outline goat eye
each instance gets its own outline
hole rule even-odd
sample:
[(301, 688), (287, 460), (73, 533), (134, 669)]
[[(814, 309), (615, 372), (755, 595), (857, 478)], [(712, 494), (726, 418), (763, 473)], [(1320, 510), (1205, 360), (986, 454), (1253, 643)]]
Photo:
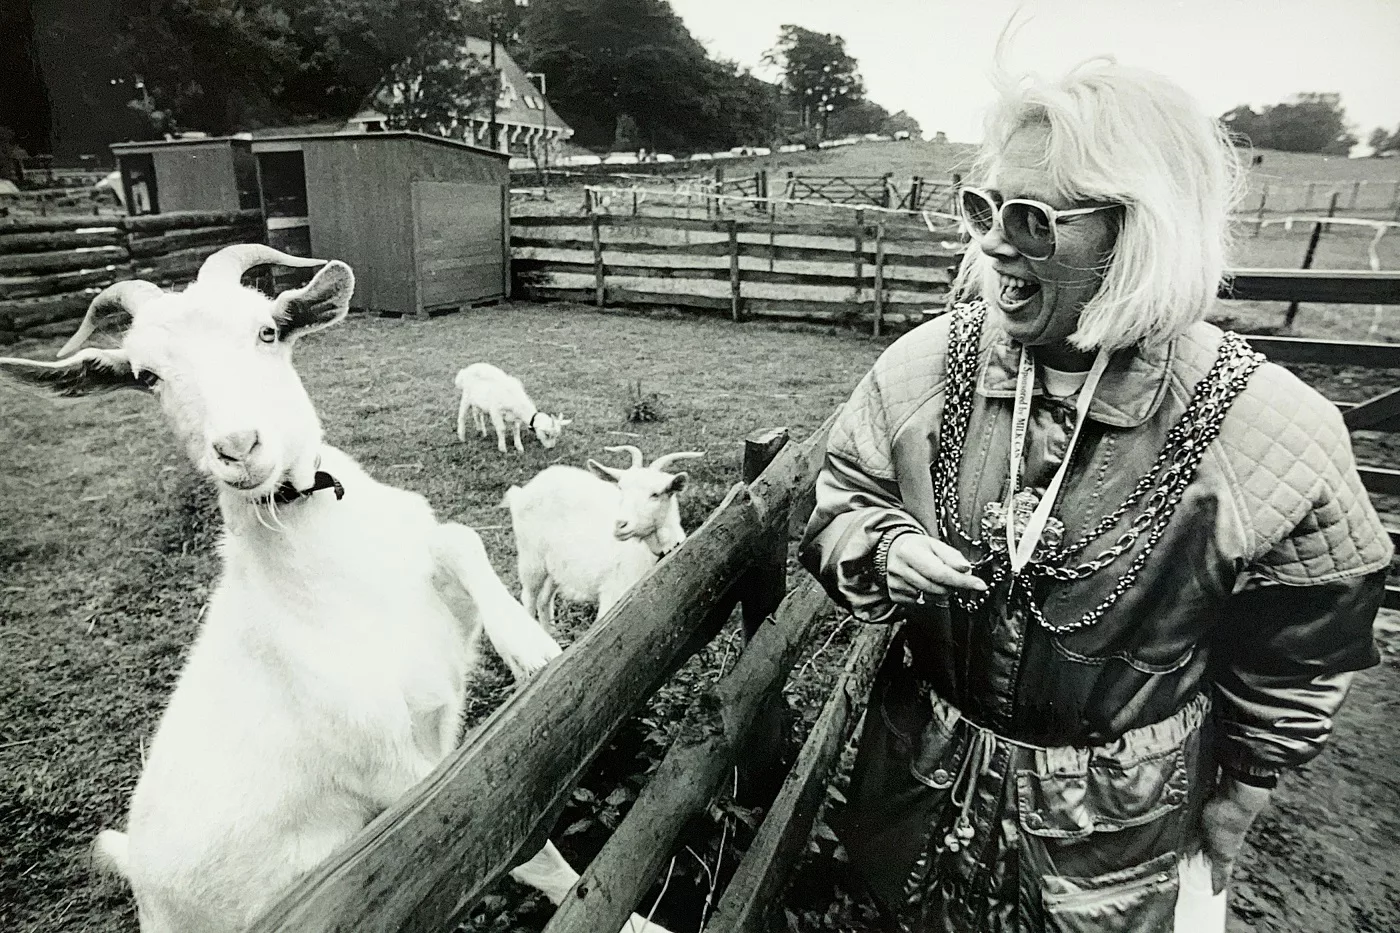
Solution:
[(259, 340), (264, 343), (271, 344), (277, 342), (278, 333), (275, 327), (269, 326), (265, 326), (260, 329), (258, 336)]
[(149, 370), (145, 370), (137, 374), (135, 378), (139, 384), (148, 389), (153, 389), (160, 381), (160, 376)]

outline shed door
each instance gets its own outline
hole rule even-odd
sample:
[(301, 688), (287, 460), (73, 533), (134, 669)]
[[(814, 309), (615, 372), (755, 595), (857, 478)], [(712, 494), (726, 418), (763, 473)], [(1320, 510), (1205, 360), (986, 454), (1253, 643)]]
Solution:
[(413, 183), (415, 253), (421, 292), (421, 307), (425, 309), (505, 296), (505, 247), (503, 239), (503, 198), (500, 184), (419, 181)]

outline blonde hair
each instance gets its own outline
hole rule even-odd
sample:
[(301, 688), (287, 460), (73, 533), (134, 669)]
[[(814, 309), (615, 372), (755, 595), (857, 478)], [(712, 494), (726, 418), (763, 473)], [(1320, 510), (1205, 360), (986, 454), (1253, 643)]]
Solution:
[[(1124, 204), (1116, 240), (1100, 288), (1084, 307), (1070, 343), (1083, 350), (1114, 349), (1169, 340), (1206, 315), (1217, 296), (1232, 241), (1229, 218), (1240, 198), (1243, 179), (1240, 158), (1224, 129), (1181, 87), (1157, 73), (1118, 64), (1111, 56), (1089, 59), (1054, 81), (1031, 74), (1012, 76), (1004, 66), (1008, 32), (1004, 32), (997, 48), (994, 78), (1000, 97), (987, 116), (984, 144), (976, 162), (976, 174), (994, 180), (1001, 152), (1018, 128), (1041, 125), (1049, 131), (1045, 165), (1060, 196), (1073, 201), (1108, 201)], [(974, 243), (966, 252), (953, 292), (957, 295), (997, 293), (991, 261)]]

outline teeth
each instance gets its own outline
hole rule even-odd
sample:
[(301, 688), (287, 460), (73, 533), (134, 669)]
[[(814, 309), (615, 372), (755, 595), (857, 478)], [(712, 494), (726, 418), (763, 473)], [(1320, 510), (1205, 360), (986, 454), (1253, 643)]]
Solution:
[(1003, 303), (1007, 305), (1018, 304), (1023, 301), (1027, 301), (1036, 289), (1035, 283), (1011, 275), (999, 274), (1000, 298)]

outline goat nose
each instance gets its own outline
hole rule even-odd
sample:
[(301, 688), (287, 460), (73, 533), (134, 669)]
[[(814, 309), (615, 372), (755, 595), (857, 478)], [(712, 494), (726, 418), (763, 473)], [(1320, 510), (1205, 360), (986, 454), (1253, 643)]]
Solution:
[(213, 440), (211, 445), (220, 458), (227, 462), (237, 462), (246, 458), (258, 444), (258, 432), (250, 429), (231, 432)]

